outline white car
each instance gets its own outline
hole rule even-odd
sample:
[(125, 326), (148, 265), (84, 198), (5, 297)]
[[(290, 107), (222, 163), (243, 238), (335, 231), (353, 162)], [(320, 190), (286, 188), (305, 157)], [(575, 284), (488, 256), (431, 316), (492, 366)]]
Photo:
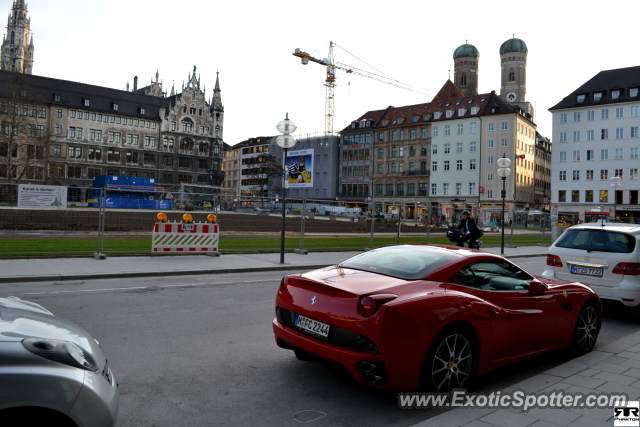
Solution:
[[(640, 303), (640, 245), (638, 241), (640, 237), (640, 225), (611, 223), (589, 223), (574, 226), (566, 230), (550, 248), (548, 253), (546, 270), (542, 273), (543, 277), (568, 281), (579, 281), (589, 285), (603, 299), (619, 301), (626, 306), (638, 307)], [(640, 318), (640, 308), (633, 313)]]

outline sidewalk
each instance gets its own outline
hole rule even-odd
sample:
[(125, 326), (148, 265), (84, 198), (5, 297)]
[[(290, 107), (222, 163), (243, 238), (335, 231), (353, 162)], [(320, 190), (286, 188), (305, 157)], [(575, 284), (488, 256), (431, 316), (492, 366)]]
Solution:
[[(520, 389), (533, 393), (561, 390), (567, 392), (626, 393), (631, 401), (640, 400), (640, 331), (598, 348), (590, 353), (577, 358), (502, 390), (506, 391)], [(558, 408), (532, 409), (525, 413), (515, 409), (502, 409), (458, 408), (433, 417), (412, 427), (456, 427), (460, 426), (477, 427), (514, 427), (554, 427), (558, 426), (577, 427), (593, 427), (598, 426), (609, 427), (613, 425), (614, 409), (562, 409)]]
[[(91, 258), (56, 258), (46, 259), (34, 258), (30, 259), (0, 260), (0, 283), (45, 281), (82, 280), (134, 277), (173, 276), (200, 274), (222, 274), (265, 271), (310, 270), (336, 264), (361, 252), (311, 252), (307, 255), (285, 253), (285, 264), (280, 264), (280, 253), (258, 254), (223, 254), (217, 258), (197, 255), (191, 256), (163, 256), (111, 257), (106, 260), (98, 260)], [(548, 248), (535, 246), (524, 246), (516, 248), (505, 248), (505, 257), (512, 258), (546, 256)], [(500, 254), (500, 248), (487, 248), (486, 252)]]

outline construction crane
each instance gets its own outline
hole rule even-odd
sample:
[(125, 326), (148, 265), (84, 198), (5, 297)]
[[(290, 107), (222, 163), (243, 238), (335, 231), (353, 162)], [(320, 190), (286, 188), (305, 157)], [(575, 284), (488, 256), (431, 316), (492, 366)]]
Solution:
[(311, 61), (326, 66), (327, 72), (327, 76), (325, 82), (326, 91), (325, 108), (325, 131), (327, 135), (333, 134), (334, 102), (334, 91), (336, 84), (336, 69), (344, 70), (348, 74), (354, 74), (397, 87), (424, 95), (429, 96), (427, 91), (398, 81), (390, 77), (380, 75), (341, 63), (334, 62), (333, 47), (336, 46), (332, 41), (329, 44), (329, 49), (328, 58), (319, 59), (297, 48), (293, 52), (293, 56), (301, 58), (302, 65), (306, 65)]

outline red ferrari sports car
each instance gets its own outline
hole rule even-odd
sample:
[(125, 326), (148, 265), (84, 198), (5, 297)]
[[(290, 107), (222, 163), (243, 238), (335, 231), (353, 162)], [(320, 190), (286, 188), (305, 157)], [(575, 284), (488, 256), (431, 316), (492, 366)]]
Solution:
[(510, 363), (557, 349), (571, 347), (580, 354), (593, 350), (601, 324), (602, 308), (598, 295), (583, 283), (553, 281), (532, 275), (500, 256), (470, 249), (435, 245), (399, 245), (385, 247), (362, 253), (338, 265), (283, 278), (276, 296), (276, 315), (273, 325), (277, 346), (293, 350), (299, 359), (346, 367), (359, 382), (369, 386), (403, 391), (422, 390), (445, 392), (468, 385), (473, 378)]

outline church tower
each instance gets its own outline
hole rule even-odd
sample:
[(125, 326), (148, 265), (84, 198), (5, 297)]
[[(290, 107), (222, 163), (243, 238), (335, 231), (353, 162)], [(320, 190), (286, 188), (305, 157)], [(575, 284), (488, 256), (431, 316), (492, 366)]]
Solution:
[(453, 53), (454, 67), (454, 82), (457, 87), (461, 89), (466, 96), (478, 95), (478, 75), (479, 53), (476, 47), (467, 43), (465, 43), (457, 48)]
[(501, 67), (501, 83), (500, 96), (507, 100), (510, 104), (518, 106), (528, 113), (533, 115), (533, 110), (531, 104), (526, 101), (526, 73), (528, 49), (524, 41), (520, 39), (516, 39), (514, 34), (514, 37), (504, 42), (500, 47)]
[(4, 36), (1, 48), (0, 59), (0, 66), (2, 70), (19, 72), (32, 75), (34, 52), (33, 36), (30, 37), (30, 17), (27, 17), (27, 4), (22, 0), (14, 0), (11, 11), (8, 17), (7, 32)]

